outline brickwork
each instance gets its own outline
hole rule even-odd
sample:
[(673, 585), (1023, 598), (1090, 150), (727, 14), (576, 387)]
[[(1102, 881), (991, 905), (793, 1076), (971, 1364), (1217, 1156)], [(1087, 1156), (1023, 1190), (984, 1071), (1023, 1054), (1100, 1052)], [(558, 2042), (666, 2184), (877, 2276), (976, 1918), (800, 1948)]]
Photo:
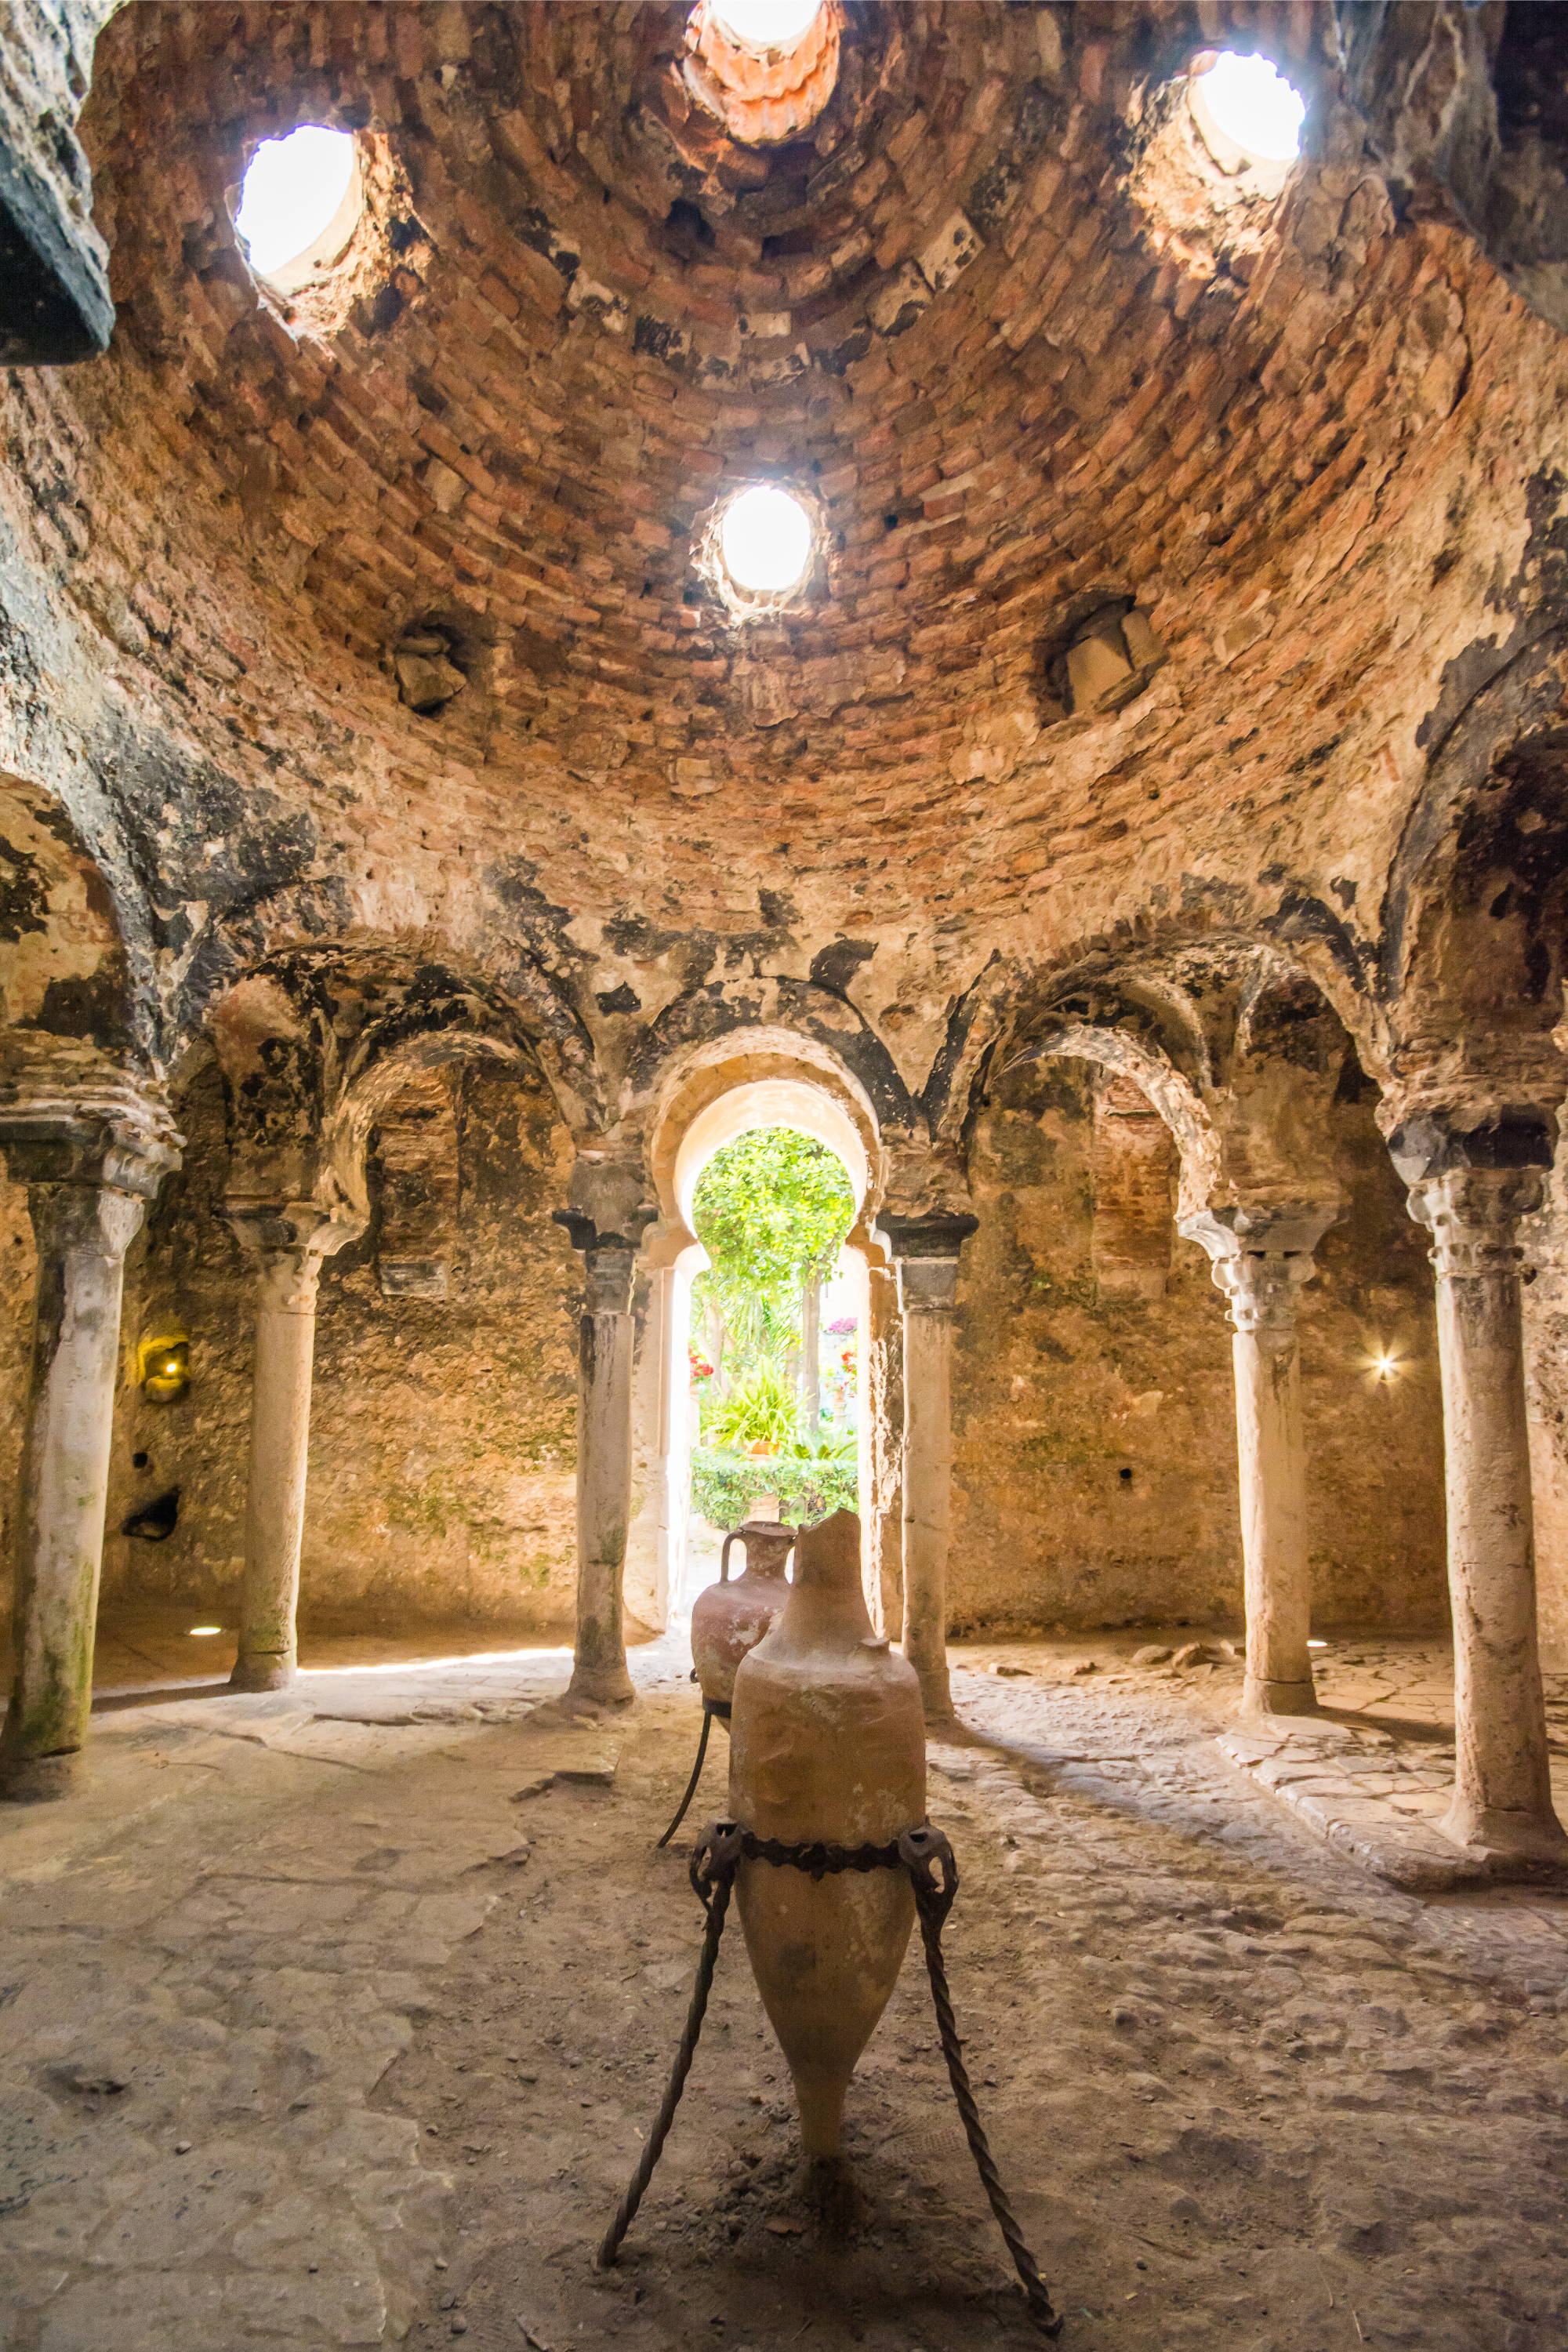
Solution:
[[(678, 9), (618, 20), (576, 9), (124, 10), (107, 29), (83, 121), (121, 311), (114, 353), (68, 376), (19, 379), (11, 392), (14, 519), (63, 593), (60, 654), (114, 675), (150, 768), (207, 761), (242, 799), (251, 890), (180, 875), (216, 933), (204, 967), (314, 910), (377, 929), (422, 921), (483, 940), (523, 887), (572, 911), (544, 949), (580, 995), (662, 995), (676, 965), (711, 973), (737, 953), (798, 969), (837, 937), (877, 946), (854, 992), (911, 1073), (940, 1042), (935, 1008), (998, 951), (1033, 965), (1131, 922), (1272, 921), (1307, 902), (1373, 961), (1379, 899), (1447, 669), (1505, 654), (1515, 606), (1539, 593), (1563, 401), (1563, 350), (1453, 230), (1396, 222), (1326, 76), (1321, 13), (1297, 11), (1290, 68), (1320, 102), (1311, 160), (1245, 242), (1157, 250), (1127, 117), (1150, 104), (1131, 19), (984, 6), (868, 10), (810, 150), (736, 148), (710, 122), (670, 127)], [(227, 220), (247, 142), (309, 117), (363, 121), (388, 155), (380, 260), (340, 325), (283, 320), (246, 277)], [(726, 478), (796, 474), (822, 498), (833, 539), (817, 608), (737, 637), (689, 572), (690, 527)], [(1106, 719), (1067, 719), (1042, 681), (1084, 598), (1136, 593), (1173, 657), (1142, 698)], [(471, 687), (431, 719), (400, 706), (388, 648), (421, 620), (450, 632)], [(665, 215), (700, 168), (716, 244), (676, 253)], [(1164, 62), (1224, 28), (1219, 8), (1161, 18)], [(961, 268), (932, 252), (956, 205), (976, 234)], [(102, 729), (101, 679), (81, 678), (80, 726)], [(132, 833), (163, 804), (130, 791)]]
[[(373, 1386), (415, 1410), (389, 1367), (395, 1315), (429, 1318), (429, 1356), (462, 1408), (418, 1478), (440, 1486), (500, 1458), (450, 1306), (377, 1289), (376, 1259), (461, 1267), (468, 1196), (514, 1150), (473, 1157), (456, 1078), (435, 1080), (438, 1150), (353, 1088), (419, 1037), (466, 1026), (525, 1066), (553, 1139), (520, 1155), (547, 1222), (574, 1147), (639, 1176), (648, 1108), (680, 1059), (728, 1033), (785, 1032), (848, 1073), (870, 1107), (898, 1213), (976, 1202), (970, 1340), (1084, 1368), (1072, 1412), (1120, 1412), (1118, 1314), (1141, 1397), (1202, 1344), (1193, 1393), (1223, 1378), (1221, 1305), (1186, 1244), (1162, 1295), (1116, 1300), (1107, 1164), (1092, 1234), (1082, 1074), (1037, 1076), (1071, 1181), (1041, 1233), (992, 1166), (1008, 1062), (1068, 1019), (1163, 1059), (1154, 1106), (1240, 1197), (1343, 1185), (1302, 1343), (1332, 1470), (1324, 1557), (1332, 1606), (1427, 1622), (1440, 1508), (1427, 1373), (1338, 1419), (1350, 1322), (1311, 1369), (1338, 1253), (1415, 1328), (1430, 1288), (1374, 1134), (1432, 1119), (1552, 1141), (1564, 934), (1568, 352), (1415, 155), (1397, 96), (1325, 5), (868, 4), (831, 16), (838, 63), (820, 113), (756, 144), (694, 95), (685, 6), (136, 5), (107, 22), (78, 122), (119, 314), (104, 357), (4, 378), (0, 708), (6, 838), (48, 887), (4, 946), (1, 1084), (118, 1059), (182, 1091), (214, 1035), (227, 1055), (229, 1142), (330, 1193), (336, 1119), (384, 1113), (375, 1234), (328, 1266), (321, 1376), (353, 1388), (333, 1332), (356, 1331)], [(249, 152), (307, 120), (356, 132), (367, 204), (341, 269), (289, 304), (252, 280), (231, 225)], [(1273, 187), (1225, 174), (1193, 128), (1185, 74), (1225, 40), (1273, 54), (1310, 101), (1303, 159)], [(803, 591), (766, 615), (737, 614), (697, 560), (705, 518), (752, 479), (798, 485), (821, 530)], [(966, 1611), (988, 1617), (1047, 1496), (1031, 1472), (972, 1458)], [(1229, 1592), (1228, 1407), (1215, 1386), (1196, 1440), (1179, 1588), (1205, 1611)], [(529, 1346), (552, 1365), (527, 1444), (567, 1447), (554, 1331), (576, 1280), (559, 1234), (502, 1236), (499, 1206), (486, 1265), (530, 1267)], [(1132, 688), (1068, 710), (1067, 657), (1101, 613), (1142, 640)], [(1380, 1515), (1348, 1465), (1386, 1406), (1417, 1500)], [(237, 1278), (197, 1320), (228, 1349), (226, 1444), (239, 1446), (244, 1317)], [(356, 1525), (358, 1591), (372, 1591), (369, 1453), (358, 1503), (324, 1486), (322, 1529)], [(1134, 1223), (1148, 1231), (1166, 1145), (1152, 1127)], [(1152, 1555), (1136, 1539), (1114, 1612), (1143, 1606)], [(1021, 1267), (1047, 1261), (1061, 1306), (1037, 1323)], [(211, 1104), (190, 1180), (216, 1196)], [(1464, 71), (1485, 78), (1496, 29), (1469, 28)], [(1103, 1538), (1098, 1488), (1073, 1500), (1084, 1545)]]

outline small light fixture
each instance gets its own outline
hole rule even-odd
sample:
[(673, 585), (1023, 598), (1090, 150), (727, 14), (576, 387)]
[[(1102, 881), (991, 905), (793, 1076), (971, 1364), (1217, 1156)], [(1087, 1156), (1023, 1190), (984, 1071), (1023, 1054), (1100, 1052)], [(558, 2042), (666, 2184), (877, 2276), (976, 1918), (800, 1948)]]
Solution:
[(137, 1381), (148, 1400), (166, 1403), (183, 1395), (190, 1384), (189, 1336), (176, 1330), (142, 1340), (137, 1351)]
[(1403, 1369), (1403, 1359), (1393, 1349), (1385, 1347), (1380, 1342), (1372, 1342), (1363, 1361), (1369, 1385), (1390, 1385), (1399, 1378)]
[(198, 1625), (198, 1626), (188, 1629), (190, 1637), (209, 1637), (222, 1634), (223, 1629), (220, 1625)]
[(1315, 1638), (1310, 1638), (1307, 1645), (1310, 1650), (1320, 1650), (1326, 1649), (1329, 1645), (1326, 1640)]

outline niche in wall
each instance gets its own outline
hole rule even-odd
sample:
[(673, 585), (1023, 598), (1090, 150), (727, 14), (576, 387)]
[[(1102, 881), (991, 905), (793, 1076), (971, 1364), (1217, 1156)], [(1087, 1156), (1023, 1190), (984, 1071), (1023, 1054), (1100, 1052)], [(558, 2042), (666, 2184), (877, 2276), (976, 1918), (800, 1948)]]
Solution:
[(1175, 1162), (1173, 1140), (1164, 1121), (1132, 1081), (1106, 1073), (1095, 1088), (1091, 1160), (1094, 1207), (1090, 1258), (1098, 1294), (1101, 1298), (1163, 1297), (1171, 1270)]

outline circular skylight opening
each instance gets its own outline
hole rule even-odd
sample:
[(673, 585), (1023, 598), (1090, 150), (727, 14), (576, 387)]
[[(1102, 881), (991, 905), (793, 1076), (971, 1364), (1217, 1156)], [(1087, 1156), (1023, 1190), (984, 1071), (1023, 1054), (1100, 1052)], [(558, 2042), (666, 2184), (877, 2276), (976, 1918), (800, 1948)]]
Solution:
[(714, 0), (713, 13), (732, 40), (758, 49), (785, 52), (797, 46), (813, 26), (821, 12), (822, 0)]
[(281, 139), (265, 142), (257, 149), (246, 173), (236, 226), (247, 246), (250, 267), (256, 275), (282, 291), (292, 291), (335, 261), (349, 241), (360, 211), (361, 191), (355, 142), (350, 134), (310, 124)]
[(1305, 101), (1266, 58), (1222, 52), (1211, 68), (1200, 76), (1197, 84), (1215, 124), (1248, 159), (1280, 164), (1294, 160), (1299, 153), (1300, 128), (1306, 112)]
[(724, 565), (736, 587), (755, 593), (778, 593), (797, 585), (805, 573), (812, 554), (812, 527), (801, 502), (778, 488), (760, 485), (742, 492), (724, 512), (720, 531), (720, 546)]

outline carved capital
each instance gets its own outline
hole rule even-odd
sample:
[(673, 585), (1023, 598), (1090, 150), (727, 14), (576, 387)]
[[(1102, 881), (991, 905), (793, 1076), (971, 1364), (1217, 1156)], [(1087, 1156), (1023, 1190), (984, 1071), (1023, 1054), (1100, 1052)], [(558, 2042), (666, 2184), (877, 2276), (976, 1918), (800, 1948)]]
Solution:
[(258, 1273), (258, 1310), (312, 1316), (323, 1261), (360, 1237), (367, 1221), (342, 1207), (324, 1209), (310, 1202), (271, 1202), (230, 1199), (217, 1212), (230, 1226)]
[(164, 1176), (180, 1165), (183, 1142), (164, 1105), (155, 1094), (132, 1081), (110, 1079), (76, 1092), (55, 1094), (17, 1091), (0, 1102), (0, 1148), (13, 1181), (32, 1186), (55, 1185), (108, 1188), (144, 1202), (153, 1199)]
[(1295, 1332), (1300, 1291), (1315, 1273), (1314, 1247), (1341, 1213), (1339, 1200), (1226, 1203), (1182, 1218), (1179, 1231), (1204, 1247), (1213, 1262), (1213, 1280), (1226, 1297), (1234, 1328), (1247, 1334), (1271, 1333), (1283, 1338)]
[(637, 1259), (643, 1234), (658, 1215), (658, 1205), (647, 1200), (641, 1171), (622, 1162), (580, 1156), (572, 1172), (571, 1206), (553, 1212), (553, 1221), (563, 1227), (584, 1264), (584, 1313), (590, 1314), (629, 1314)]
[(626, 1158), (624, 1145), (619, 1155), (580, 1149), (572, 1171), (568, 1206), (553, 1213), (555, 1221), (566, 1227), (574, 1247), (585, 1253), (595, 1247), (626, 1247), (636, 1253), (648, 1226), (657, 1221), (659, 1213), (657, 1202), (649, 1198), (649, 1185), (639, 1157)]
[(1310, 1252), (1287, 1255), (1244, 1252), (1215, 1260), (1212, 1279), (1226, 1297), (1231, 1321), (1237, 1332), (1287, 1335), (1295, 1332), (1300, 1290), (1315, 1273), (1315, 1263)]
[(1430, 1257), (1440, 1277), (1454, 1278), (1517, 1274), (1524, 1254), (1518, 1243), (1518, 1221), (1540, 1209), (1544, 1195), (1544, 1174), (1540, 1169), (1459, 1167), (1419, 1179), (1409, 1187), (1409, 1214), (1430, 1230), (1435, 1243)]
[(142, 1223), (146, 1199), (115, 1187), (86, 1181), (42, 1181), (28, 1184), (28, 1209), (41, 1265), (86, 1254), (112, 1263), (120, 1261)]

